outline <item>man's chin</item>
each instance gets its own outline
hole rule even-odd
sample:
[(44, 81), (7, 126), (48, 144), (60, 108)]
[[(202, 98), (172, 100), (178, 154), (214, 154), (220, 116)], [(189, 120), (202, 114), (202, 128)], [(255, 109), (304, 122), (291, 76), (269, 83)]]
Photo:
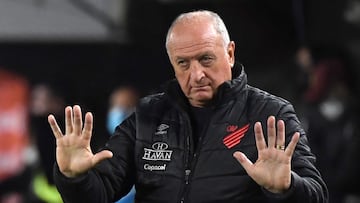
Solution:
[(206, 103), (212, 100), (213, 98), (213, 96), (207, 93), (208, 94), (197, 93), (199, 94), (194, 94), (191, 98), (192, 100), (197, 101), (202, 103)]

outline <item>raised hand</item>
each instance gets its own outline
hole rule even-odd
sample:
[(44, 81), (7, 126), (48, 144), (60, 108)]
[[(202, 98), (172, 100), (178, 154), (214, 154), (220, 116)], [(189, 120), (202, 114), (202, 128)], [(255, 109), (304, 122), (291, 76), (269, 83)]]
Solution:
[(76, 105), (73, 108), (69, 106), (65, 108), (65, 134), (62, 133), (53, 115), (48, 115), (48, 121), (50, 125), (54, 135), (56, 139), (56, 159), (60, 170), (65, 176), (70, 177), (75, 177), (79, 175), (84, 173), (93, 167), (102, 160), (113, 157), (112, 151), (104, 150), (95, 154), (93, 154), (90, 146), (90, 142), (92, 134), (93, 122), (93, 117), (90, 112), (86, 113), (84, 125), (83, 124), (82, 115), (80, 106)]
[(299, 139), (299, 132), (295, 133), (287, 147), (285, 149), (285, 124), (281, 119), (277, 123), (277, 129), (275, 126), (276, 121), (274, 116), (270, 116), (267, 121), (267, 126), (268, 144), (266, 144), (263, 133), (261, 123), (257, 122), (254, 127), (257, 150), (258, 150), (258, 159), (254, 164), (241, 152), (235, 152), (234, 156), (244, 168), (248, 174), (255, 182), (271, 192), (276, 193), (281, 193), (285, 191), (290, 187), (291, 181), (291, 159), (297, 143)]

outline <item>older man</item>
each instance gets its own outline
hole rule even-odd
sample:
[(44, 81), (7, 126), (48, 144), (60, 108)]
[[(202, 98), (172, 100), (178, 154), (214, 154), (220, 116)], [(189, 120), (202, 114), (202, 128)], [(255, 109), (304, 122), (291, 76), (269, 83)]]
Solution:
[[(196, 11), (182, 14), (175, 19), (168, 32), (166, 46), (170, 61), (174, 69), (176, 79), (168, 83), (167, 89), (162, 93), (143, 97), (132, 115), (116, 128), (115, 133), (100, 152), (93, 154), (89, 146), (94, 118), (90, 112), (86, 113), (83, 126), (80, 106), (66, 107), (65, 111), (66, 131), (62, 133), (53, 115), (49, 115), (49, 121), (57, 141), (57, 163), (54, 170), (56, 183), (65, 202), (111, 202), (126, 194), (134, 183), (136, 188), (136, 202), (182, 202), (189, 203), (212, 202), (302, 202), (327, 202), (328, 196), (327, 188), (314, 164), (316, 158), (311, 152), (304, 132), (291, 104), (285, 100), (248, 85), (244, 68), (239, 64), (235, 64), (235, 43), (229, 39), (229, 35), (223, 21), (216, 13), (209, 11)], [(264, 122), (267, 126), (265, 134), (262, 126)]]

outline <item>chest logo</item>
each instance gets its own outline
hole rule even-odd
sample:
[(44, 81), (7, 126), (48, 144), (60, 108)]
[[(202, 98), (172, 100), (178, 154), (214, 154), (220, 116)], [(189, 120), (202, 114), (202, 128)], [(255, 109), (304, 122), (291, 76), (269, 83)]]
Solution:
[[(248, 130), (250, 125), (251, 124), (248, 124), (235, 131), (226, 136), (225, 137), (223, 140), (224, 145), (229, 149), (240, 143), (240, 142), (242, 138)], [(230, 127), (229, 125), (228, 129)]]
[(166, 150), (168, 149), (168, 144), (166, 143), (160, 142), (156, 142), (152, 145), (152, 149), (146, 148), (144, 148), (144, 154), (142, 158), (142, 159), (146, 160), (157, 161), (171, 161), (172, 152), (174, 151), (170, 150)]
[(157, 132), (156, 130), (155, 135), (160, 135), (167, 134), (167, 130), (169, 127), (169, 125), (164, 124), (160, 124), (157, 128)]

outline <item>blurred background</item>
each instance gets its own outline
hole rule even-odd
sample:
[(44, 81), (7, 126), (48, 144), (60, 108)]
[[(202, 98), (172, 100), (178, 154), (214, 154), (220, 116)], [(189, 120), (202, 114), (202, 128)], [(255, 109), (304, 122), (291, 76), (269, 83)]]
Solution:
[[(358, 103), (360, 68), (360, 0), (276, 0), (115, 0), (0, 0), (0, 141), (0, 176), (0, 202), (61, 202), (53, 187), (49, 167), (54, 161), (54, 141), (47, 125), (46, 115), (54, 112), (60, 120), (65, 105), (80, 104), (85, 111), (92, 111), (95, 115), (95, 132), (92, 142), (94, 150), (98, 149), (109, 136), (106, 126), (110, 95), (117, 86), (133, 86), (141, 96), (158, 91), (164, 82), (175, 77), (165, 51), (165, 38), (167, 30), (174, 18), (182, 12), (200, 9), (209, 9), (218, 13), (223, 19), (236, 46), (235, 59), (244, 65), (250, 84), (287, 99), (293, 103), (308, 134), (313, 150), (319, 157), (319, 166), (331, 188), (333, 202), (356, 202), (358, 191), (352, 187), (344, 187), (351, 181), (358, 186), (359, 179), (357, 173), (359, 168), (354, 162), (358, 158)], [(21, 156), (15, 164), (12, 157)], [(349, 177), (339, 176), (347, 173)], [(8, 137), (15, 137), (5, 142)], [(41, 194), (46, 190), (48, 195)]]

